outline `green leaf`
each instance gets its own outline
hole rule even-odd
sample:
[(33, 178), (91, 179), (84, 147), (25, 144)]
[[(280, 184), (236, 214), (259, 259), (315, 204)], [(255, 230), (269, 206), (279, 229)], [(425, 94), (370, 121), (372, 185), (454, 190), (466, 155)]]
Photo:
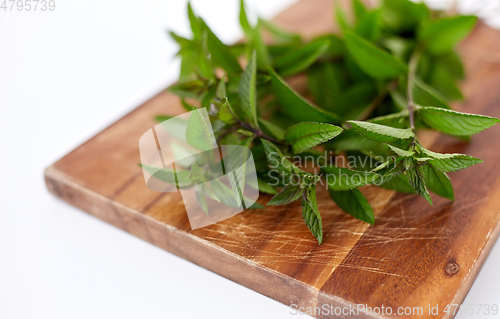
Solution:
[(362, 38), (350, 33), (345, 33), (344, 36), (347, 49), (361, 69), (374, 78), (379, 79), (389, 79), (397, 77), (399, 75), (408, 71), (406, 65), (392, 57), (392, 56), (378, 48), (373, 44)]
[(265, 206), (260, 204), (256, 202), (254, 203), (249, 207), (246, 208), (248, 209), (263, 209), (267, 207)]
[(313, 122), (302, 122), (290, 127), (285, 133), (285, 139), (292, 147), (294, 153), (297, 154), (323, 143), (334, 138), (342, 132), (342, 128), (333, 125)]
[(450, 110), (432, 107), (418, 107), (417, 110), (419, 117), (430, 127), (443, 133), (458, 136), (469, 136), (480, 132), (494, 125), (500, 121), (499, 119), (481, 115), (462, 113)]
[(379, 10), (373, 10), (366, 13), (358, 22), (354, 30), (360, 36), (373, 42), (376, 41), (380, 33)]
[(285, 30), (278, 27), (273, 23), (269, 21), (260, 19), (258, 20), (262, 23), (262, 27), (266, 29), (273, 38), (274, 39), (274, 43), (279, 44), (300, 44), (301, 40), (301, 39), (300, 35), (293, 33), (291, 33)]
[(233, 124), (237, 122), (237, 120), (234, 116), (228, 99), (225, 99), (224, 103), (221, 106), (218, 115), (219, 119), (226, 124), (230, 124), (229, 125)]
[(240, 1), (240, 13), (239, 17), (240, 23), (247, 39), (247, 44), (246, 44), (248, 55), (251, 55), (255, 49), (257, 56), (257, 68), (260, 70), (266, 70), (270, 65), (270, 58), (267, 46), (264, 42), (261, 34), (261, 30), (263, 23), (260, 19), (255, 27), (252, 27), (249, 22), (246, 13), (244, 1)]
[(305, 222), (307, 226), (312, 233), (317, 239), (319, 244), (321, 244), (323, 239), (322, 221), (321, 216), (318, 209), (316, 197), (316, 188), (314, 185), (309, 187), (304, 194), (302, 201), (302, 215)]
[(419, 194), (425, 199), (432, 205), (432, 201), (429, 193), (426, 186), (425, 181), (425, 174), (422, 167), (418, 165), (418, 163), (412, 158), (405, 158), (405, 170), (408, 181), (418, 194)]
[(399, 139), (402, 140), (407, 140), (415, 137), (411, 129), (400, 129), (382, 125), (368, 122), (358, 121), (348, 121), (358, 133), (371, 140), (382, 143), (390, 143), (395, 141)]
[(352, 5), (354, 13), (354, 15), (357, 21), (358, 21), (363, 18), (363, 17), (367, 12), (367, 10), (365, 6), (362, 1), (358, 0), (352, 0)]
[(360, 171), (356, 171), (346, 168), (339, 167), (335, 166), (326, 166), (321, 169), (326, 173), (326, 180), (329, 188), (335, 191), (342, 191), (349, 190), (363, 186), (367, 184), (371, 183), (379, 178), (379, 175), (375, 173)]
[(334, 14), (337, 24), (342, 32), (344, 32), (350, 29), (350, 26), (345, 13), (341, 5), (337, 2), (334, 7)]
[(286, 53), (283, 55), (275, 59), (274, 64), (278, 71), (282, 76), (288, 76), (296, 74), (306, 69), (317, 60), (320, 56), (324, 54), (328, 48), (330, 44), (328, 41), (320, 41), (314, 42)]
[(463, 154), (451, 153), (445, 154), (432, 152), (421, 147), (422, 155), (429, 157), (434, 159), (428, 162), (434, 167), (444, 172), (453, 172), (461, 170), (483, 162), (482, 160), (468, 155)]
[(275, 187), (271, 185), (267, 182), (263, 180), (260, 178), (258, 178), (258, 190), (263, 193), (274, 195), (278, 193)]
[(372, 150), (379, 149), (384, 155), (386, 152), (381, 144), (368, 139), (359, 134), (353, 129), (349, 130), (345, 130), (337, 137), (333, 140), (327, 144), (329, 148), (333, 149), (337, 151), (361, 151)]
[(340, 115), (344, 119), (352, 119), (356, 118), (367, 108), (370, 103), (375, 97), (377, 95), (377, 91), (372, 83), (366, 82), (360, 82), (362, 83), (355, 84), (345, 89), (343, 93), (338, 97), (335, 103), (335, 112)]
[(415, 78), (413, 91), (414, 95), (414, 101), (419, 105), (430, 106), (448, 109), (450, 109), (446, 101), (446, 98), (432, 87), (428, 85), (421, 80), (417, 78)]
[(394, 113), (370, 119), (368, 121), (372, 123), (388, 126), (396, 128), (402, 128), (407, 127), (409, 126), (408, 121), (408, 115), (406, 111), (401, 111), (403, 112)]
[(250, 24), (248, 20), (245, 8), (245, 4), (244, 0), (240, 0), (240, 9), (239, 18), (240, 24), (245, 34), (249, 34), (251, 33), (253, 29)]
[(269, 167), (273, 170), (276, 170), (281, 176), (291, 177), (293, 174), (304, 173), (303, 171), (290, 162), (276, 146), (272, 143), (264, 139), (261, 139), (269, 163)]
[(192, 9), (191, 4), (189, 1), (187, 7), (188, 11), (188, 15), (195, 41), (201, 38), (202, 36), (202, 26), (198, 18), (194, 13)]
[(205, 82), (200, 80), (195, 80), (193, 81), (192, 81), (176, 84), (168, 88), (168, 91), (181, 97), (186, 98), (197, 98), (200, 91), (204, 89), (205, 87)]
[(429, 190), (442, 197), (449, 199), (453, 201), (454, 199), (454, 194), (453, 187), (447, 175), (443, 172), (435, 168), (431, 165), (426, 164), (422, 167), (425, 178), (425, 182)]
[(284, 140), (285, 136), (285, 131), (280, 127), (272, 122), (260, 118), (258, 121), (261, 126), (261, 127), (265, 133), (269, 133), (273, 136), (279, 140)]
[(300, 183), (295, 184), (292, 179), (292, 181), (288, 184), (276, 195), (266, 204), (269, 205), (282, 205), (291, 203), (301, 198), (305, 190), (304, 189), (300, 187)]
[(148, 165), (139, 164), (140, 167), (144, 169), (151, 174), (155, 178), (166, 183), (174, 185), (178, 188), (185, 188), (189, 187), (193, 185), (189, 178), (190, 170), (178, 170), (176, 171), (172, 169), (164, 168), (160, 168)]
[(235, 56), (233, 55), (228, 47), (220, 41), (204, 22), (202, 22), (206, 30), (208, 47), (213, 62), (223, 68), (228, 74), (233, 75), (237, 75), (241, 73), (242, 69)]
[(451, 101), (456, 100), (463, 100), (463, 96), (455, 81), (453, 77), (445, 67), (440, 64), (435, 64), (432, 71), (431, 76), (429, 80), (430, 85), (433, 87), (449, 100)]
[(198, 203), (208, 217), (209, 214), (208, 207), (206, 200), (205, 193), (205, 185), (203, 184), (197, 184), (199, 185), (194, 185), (194, 191), (196, 199)]
[(460, 80), (464, 79), (465, 75), (464, 67), (461, 59), (457, 52), (454, 50), (444, 55), (442, 55), (436, 58), (436, 63), (441, 65), (445, 68), (447, 72), (455, 78)]
[(400, 33), (402, 33), (414, 30), (421, 22), (427, 19), (429, 15), (429, 11), (424, 3), (417, 3), (406, 0), (383, 0), (381, 7), (381, 17), (384, 23), (388, 28)]
[(416, 192), (409, 182), (408, 181), (408, 180), (404, 174), (399, 174), (401, 175), (391, 176), (391, 177), (388, 181), (384, 182), (380, 185), (379, 186), (386, 189), (393, 190), (398, 192), (405, 193), (415, 194)]
[(414, 152), (401, 149), (391, 145), (387, 144), (384, 145), (394, 154), (400, 157), (412, 157), (414, 154)]
[(155, 115), (155, 120), (160, 123), (170, 119), (174, 117), (175, 116), (161, 115), (157, 115), (156, 117)]
[[(196, 64), (199, 75), (205, 79), (211, 80), (215, 79), (214, 69), (212, 63), (211, 54), (209, 48), (207, 31), (203, 29), (202, 39), (201, 37), (200, 42), (196, 48)], [(205, 28), (208, 29), (208, 27)]]
[(219, 82), (216, 92), (216, 96), (218, 99), (222, 99), (226, 97), (227, 97), (226, 88), (226, 84), (225, 82), (226, 76), (224, 75)]
[(375, 221), (374, 213), (370, 205), (363, 194), (357, 189), (353, 189), (348, 191), (336, 191), (329, 189), (330, 196), (333, 200), (340, 208), (354, 217), (361, 220), (373, 225)]
[[(328, 62), (324, 62), (320, 63), (317, 63), (308, 68), (307, 73), (307, 82), (308, 88), (312, 95), (316, 104), (321, 107), (328, 110), (332, 110), (337, 99), (339, 98), (342, 87), (343, 88), (346, 81), (343, 71), (339, 64), (336, 64)], [(337, 103), (339, 107), (344, 104)]]
[(213, 149), (213, 135), (210, 123), (207, 118), (206, 120), (199, 111), (192, 112), (187, 125), (186, 132), (186, 140), (188, 144), (197, 149), (201, 151), (205, 151)]
[(259, 20), (251, 35), (251, 39), (250, 46), (252, 48), (256, 51), (257, 55), (257, 68), (260, 70), (265, 70), (271, 66), (270, 55), (267, 46), (264, 41), (262, 37), (261, 30), (262, 25), (260, 20)]
[(315, 122), (338, 123), (340, 122), (339, 118), (335, 115), (308, 102), (294, 90), (278, 75), (274, 71), (270, 69), (271, 82), (275, 93), (284, 113), (297, 121), (310, 121)]
[(194, 182), (203, 181), (203, 177), (202, 176), (200, 167), (195, 163), (193, 163), (191, 167), (190, 174), (189, 176), (190, 180)]
[(456, 45), (468, 35), (475, 25), (478, 17), (472, 16), (457, 16), (455, 17), (449, 17), (430, 22), (424, 25), (420, 30), (418, 37), (419, 40), (426, 45), (427, 50), (434, 54), (442, 54), (452, 50)]
[(242, 76), (239, 84), (240, 106), (242, 107), (236, 110), (237, 114), (242, 114), (240, 118), (243, 122), (248, 123), (255, 127), (258, 127), (257, 118), (257, 111), (256, 82), (256, 55), (255, 51), (254, 51)]

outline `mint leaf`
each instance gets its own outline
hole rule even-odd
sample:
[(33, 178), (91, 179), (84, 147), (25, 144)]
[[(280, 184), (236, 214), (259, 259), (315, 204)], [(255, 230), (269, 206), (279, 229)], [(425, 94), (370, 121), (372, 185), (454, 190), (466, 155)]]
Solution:
[(349, 52), (362, 70), (375, 79), (389, 79), (397, 77), (399, 75), (408, 71), (407, 66), (387, 53), (378, 48), (373, 44), (362, 38), (350, 33), (345, 33), (344, 36), (346, 45)]
[(205, 82), (201, 80), (192, 80), (194, 81), (190, 81), (176, 84), (168, 88), (168, 91), (174, 94), (184, 98), (197, 98), (199, 94), (200, 91), (205, 88)]
[(302, 215), (305, 222), (307, 226), (312, 233), (316, 238), (321, 245), (323, 238), (322, 221), (321, 216), (318, 209), (316, 197), (316, 187), (313, 185), (309, 186), (304, 194), (302, 201)]
[(418, 107), (417, 112), (420, 118), (430, 127), (443, 133), (458, 136), (469, 136), (480, 132), (494, 125), (500, 121), (499, 119), (481, 115), (462, 113), (456, 111), (432, 107)]
[(406, 158), (404, 164), (405, 162), (405, 170), (408, 181), (418, 194), (419, 194), (425, 199), (432, 205), (432, 201), (429, 193), (426, 186), (425, 181), (425, 174), (422, 167), (418, 165), (418, 163), (412, 158)]
[(272, 122), (260, 118), (258, 121), (263, 131), (270, 134), (279, 140), (284, 140), (285, 136), (285, 131), (280, 127)]
[(379, 10), (373, 10), (364, 14), (364, 15), (358, 22), (354, 29), (357, 34), (364, 38), (373, 42), (376, 41), (380, 33), (381, 27), (379, 20)]
[(393, 190), (398, 192), (405, 193), (415, 194), (416, 192), (412, 186), (408, 181), (407, 177), (403, 174), (393, 176), (388, 180), (384, 182), (380, 185), (379, 186), (386, 189)]
[(237, 120), (234, 116), (228, 99), (225, 99), (224, 103), (222, 104), (218, 114), (219, 119), (226, 124), (230, 124), (229, 125), (233, 124), (237, 122)]
[[(337, 64), (326, 62), (316, 63), (307, 70), (307, 82), (308, 88), (312, 95), (316, 104), (321, 107), (328, 110), (332, 110), (337, 99), (338, 98), (346, 80), (341, 67)], [(341, 107), (342, 103), (336, 103)]]
[(155, 120), (160, 123), (170, 119), (174, 117), (175, 116), (161, 115), (157, 115), (156, 117), (155, 115)]
[(292, 181), (286, 185), (283, 189), (268, 202), (267, 205), (282, 205), (286, 204), (291, 203), (301, 198), (305, 190), (304, 189), (300, 187), (300, 183), (295, 184), (292, 179)]
[(365, 6), (362, 1), (358, 0), (352, 0), (352, 5), (354, 13), (354, 15), (357, 21), (358, 21), (363, 18), (363, 17), (367, 12), (367, 10)]
[(421, 148), (422, 154), (429, 157), (434, 159), (428, 162), (434, 167), (444, 172), (453, 172), (461, 170), (483, 162), (483, 161), (477, 158), (468, 155), (455, 153), (447, 154), (437, 153)]
[(191, 29), (193, 33), (194, 37), (195, 40), (199, 40), (202, 36), (202, 26), (198, 18), (194, 13), (192, 9), (191, 4), (189, 1), (187, 7), (188, 13), (188, 17), (191, 25)]
[(205, 184), (197, 184), (199, 185), (194, 185), (194, 193), (197, 201), (199, 205), (203, 210), (207, 216), (209, 215), (208, 206), (206, 201), (205, 192)]
[(474, 16), (457, 16), (455, 17), (451, 17), (439, 19), (439, 20), (430, 22), (425, 25), (419, 30), (418, 39), (425, 44), (427, 50), (434, 54), (441, 54), (450, 51), (457, 44), (466, 37), (473, 28), (478, 18)]
[(284, 113), (296, 120), (301, 122), (306, 121), (319, 122), (336, 123), (340, 122), (339, 118), (335, 115), (308, 102), (294, 90), (278, 75), (274, 71), (270, 69), (271, 82), (275, 93)]
[(414, 82), (415, 85), (413, 89), (414, 96), (414, 100), (418, 105), (431, 106), (448, 109), (450, 109), (446, 101), (446, 98), (432, 87), (428, 85), (421, 80), (415, 77)]
[(202, 20), (201, 20), (206, 31), (208, 47), (212, 61), (217, 65), (223, 68), (228, 74), (233, 75), (237, 75), (241, 73), (242, 69), (238, 62), (236, 58), (231, 52), (229, 48), (218, 39), (215, 35)]
[(272, 143), (264, 139), (261, 139), (269, 164), (270, 168), (277, 171), (281, 175), (287, 177), (291, 177), (293, 174), (304, 173), (303, 171), (290, 162), (276, 146)]
[(259, 19), (260, 23), (261, 23), (262, 27), (266, 29), (274, 40), (276, 44), (301, 44), (301, 39), (300, 35), (292, 33), (280, 28), (271, 22), (266, 20)]
[(453, 187), (447, 175), (443, 172), (435, 168), (431, 165), (422, 165), (423, 172), (425, 177), (425, 183), (429, 190), (442, 197), (449, 199), (453, 201), (454, 199), (454, 194)]
[(172, 169), (164, 168), (160, 168), (148, 165), (139, 164), (140, 167), (144, 169), (148, 172), (156, 179), (166, 183), (174, 185), (178, 188), (185, 188), (189, 187), (193, 185), (189, 178), (190, 172), (189, 170), (178, 170), (176, 171)]
[(370, 205), (363, 194), (357, 189), (353, 189), (348, 191), (335, 191), (330, 188), (329, 191), (330, 196), (333, 200), (340, 208), (354, 217), (361, 220), (373, 225), (375, 221), (374, 213)]
[(260, 178), (258, 178), (258, 190), (263, 193), (274, 195), (278, 193), (276, 189), (276, 188)]
[(405, 111), (402, 112), (389, 114), (387, 115), (374, 118), (368, 120), (368, 122), (396, 128), (402, 128), (407, 127), (409, 126), (408, 121), (408, 113)]
[(213, 135), (212, 129), (210, 123), (207, 118), (204, 117), (200, 111), (193, 111), (190, 116), (187, 126), (185, 134), (188, 144), (200, 151), (207, 151), (213, 149), (215, 142)]
[(242, 76), (239, 85), (240, 105), (242, 106), (237, 110), (237, 113), (241, 114), (241, 118), (243, 122), (249, 123), (253, 126), (258, 128), (257, 117), (257, 109), (256, 102), (257, 104), (256, 89), (256, 55), (255, 51), (254, 51)]
[(390, 29), (399, 33), (402, 33), (410, 31), (416, 28), (418, 24), (427, 19), (429, 15), (429, 11), (424, 3), (416, 3), (406, 0), (383, 0), (381, 7), (381, 17), (385, 25)]
[(358, 117), (367, 107), (370, 103), (377, 95), (377, 91), (372, 83), (368, 82), (361, 82), (350, 87), (342, 91), (344, 92), (337, 98), (334, 106), (335, 112), (340, 115), (344, 119), (354, 119)]
[(244, 0), (240, 0), (240, 9), (239, 18), (240, 24), (243, 30), (247, 35), (251, 33), (253, 29), (250, 24), (247, 17)]
[(225, 82), (226, 76), (224, 75), (219, 82), (219, 83), (216, 90), (216, 96), (218, 99), (222, 99), (226, 97), (227, 97), (226, 88), (226, 84)]
[(329, 188), (335, 191), (341, 191), (350, 190), (371, 183), (379, 178), (379, 174), (375, 173), (360, 171), (356, 171), (346, 168), (339, 167), (335, 166), (327, 166), (322, 168), (322, 171), (326, 173), (325, 177)]
[(401, 149), (397, 147), (387, 144), (384, 145), (394, 154), (400, 157), (412, 157), (414, 154), (414, 152)]
[(439, 64), (435, 64), (432, 71), (431, 76), (429, 80), (430, 85), (442, 94), (446, 99), (451, 101), (456, 100), (463, 100), (463, 96), (453, 76), (443, 65)]
[(334, 7), (334, 13), (337, 24), (342, 32), (348, 31), (350, 28), (349, 21), (348, 23), (347, 17), (341, 5), (337, 2)]
[(293, 75), (302, 71), (309, 67), (313, 63), (323, 54), (325, 53), (328, 48), (330, 44), (328, 41), (320, 41), (316, 42), (313, 42), (300, 48), (294, 49), (275, 59), (274, 62), (274, 66), (282, 76), (288, 76)]
[(407, 140), (415, 137), (411, 129), (400, 129), (373, 123), (360, 121), (348, 121), (358, 133), (371, 140), (382, 143), (389, 143), (393, 142), (397, 140)]
[(342, 132), (342, 128), (329, 124), (310, 122), (305, 122), (290, 126), (285, 133), (285, 139), (292, 147), (294, 153), (297, 154), (323, 143), (334, 138)]

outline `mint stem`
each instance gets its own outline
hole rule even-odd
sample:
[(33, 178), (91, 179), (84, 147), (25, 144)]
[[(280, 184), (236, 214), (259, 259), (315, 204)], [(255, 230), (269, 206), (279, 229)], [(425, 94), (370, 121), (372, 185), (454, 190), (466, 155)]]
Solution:
[(409, 116), (410, 127), (413, 133), (413, 139), (412, 144), (415, 145), (416, 141), (415, 117), (414, 111), (415, 109), (415, 105), (413, 93), (413, 89), (416, 71), (418, 65), (418, 61), (420, 57), (420, 51), (418, 47), (412, 54), (410, 58), (409, 65), (408, 79), (407, 88), (407, 95), (408, 103), (407, 107)]

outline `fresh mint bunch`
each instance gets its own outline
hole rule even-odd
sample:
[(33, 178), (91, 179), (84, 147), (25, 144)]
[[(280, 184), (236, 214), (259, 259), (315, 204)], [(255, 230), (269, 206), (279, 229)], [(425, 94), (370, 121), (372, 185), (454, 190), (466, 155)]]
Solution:
[[(383, 0), (378, 7), (368, 8), (359, 0), (352, 0), (353, 18), (349, 20), (341, 7), (336, 5), (334, 15), (341, 31), (306, 40), (259, 18), (255, 26), (250, 23), (242, 0), (239, 18), (246, 40), (232, 45), (223, 44), (188, 4), (188, 13), (193, 35), (188, 39), (170, 32), (180, 47), (181, 68), (179, 81), (168, 90), (180, 96), (182, 104), (190, 112), (195, 105), (208, 109), (212, 126), (219, 144), (250, 145), (258, 173), (258, 188), (261, 192), (275, 195), (267, 205), (280, 205), (302, 200), (302, 218), (320, 244), (323, 237), (322, 223), (316, 199), (316, 188), (326, 186), (331, 198), (339, 207), (356, 218), (374, 225), (375, 219), (369, 203), (358, 188), (371, 184), (406, 193), (418, 193), (432, 205), (429, 191), (453, 201), (453, 189), (447, 174), (472, 166), (483, 161), (467, 155), (435, 153), (422, 147), (418, 141), (417, 130), (434, 130), (466, 140), (500, 121), (496, 118), (453, 111), (449, 102), (464, 99), (457, 83), (464, 78), (464, 68), (455, 47), (475, 27), (475, 16), (448, 16), (445, 12), (431, 11), (425, 4), (402, 0)], [(202, 138), (203, 124), (189, 125), (187, 135)], [(306, 75), (307, 88), (294, 88), (289, 80)], [(342, 155), (353, 160), (347, 165), (334, 165), (331, 160)], [(191, 167), (191, 177), (199, 180), (204, 167)], [(272, 41), (264, 41), (263, 34), (268, 35)], [(160, 122), (169, 117), (157, 116)], [(313, 162), (310, 171), (304, 167)], [(196, 147), (196, 137), (191, 144)]]

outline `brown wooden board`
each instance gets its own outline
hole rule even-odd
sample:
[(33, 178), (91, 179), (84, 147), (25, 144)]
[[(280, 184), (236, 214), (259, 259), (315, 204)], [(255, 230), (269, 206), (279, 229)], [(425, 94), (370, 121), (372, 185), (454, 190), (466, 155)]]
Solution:
[[(352, 304), (365, 304), (371, 307), (423, 307), (424, 315), (417, 318), (444, 318), (453, 317), (441, 311), (449, 304), (461, 304), (499, 233), (500, 187), (500, 153), (495, 147), (500, 144), (500, 125), (473, 137), (471, 144), (435, 134), (425, 136), (426, 144), (431, 144), (434, 151), (466, 153), (483, 159), (485, 163), (451, 175), (455, 188), (455, 203), (435, 197), (432, 208), (419, 196), (398, 194), (371, 186), (362, 189), (376, 212), (376, 225), (370, 226), (341, 211), (330, 199), (325, 189), (318, 192), (319, 208), (323, 218), (324, 242), (320, 247), (302, 220), (300, 204), (267, 208), (263, 210), (248, 210), (220, 223), (192, 231), (186, 213), (180, 193), (157, 193), (147, 189), (141, 170), (136, 164), (140, 162), (138, 142), (142, 134), (156, 124), (152, 117), (158, 114), (178, 114), (182, 112), (178, 98), (166, 92), (162, 92), (45, 170), (47, 187), (51, 193), (93, 215), (170, 252), (287, 305), (295, 304), (302, 307), (341, 306)], [(466, 64), (467, 78), (463, 85), (466, 101), (453, 106), (460, 110), (500, 117), (500, 63), (493, 55), (500, 50), (500, 32), (480, 24), (460, 48)], [(301, 0), (276, 18), (276, 23), (288, 29), (310, 36), (333, 30), (332, 0)], [(440, 312), (436, 317), (428, 314), (428, 304), (439, 305)], [(259, 202), (266, 203), (270, 197), (261, 194)], [(365, 317), (381, 317), (369, 314)]]

